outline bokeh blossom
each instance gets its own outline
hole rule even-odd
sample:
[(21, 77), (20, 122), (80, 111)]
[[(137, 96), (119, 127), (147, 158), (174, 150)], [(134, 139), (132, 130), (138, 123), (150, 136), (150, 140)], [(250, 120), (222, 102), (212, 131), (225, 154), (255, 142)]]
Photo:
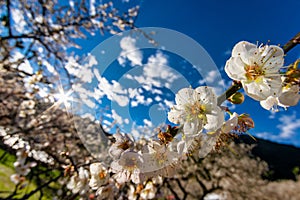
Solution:
[(21, 149), (16, 152), (17, 160), (13, 163), (16, 173), (11, 175), (10, 178), (13, 183), (18, 184), (25, 181), (26, 179), (25, 177), (30, 173), (31, 169), (32, 168), (36, 166), (38, 164), (35, 162), (27, 162), (28, 153), (26, 150), (22, 149)]
[(142, 199), (153, 199), (155, 197), (157, 190), (157, 189), (153, 184), (151, 181), (149, 182), (148, 182), (143, 190), (142, 190), (140, 195)]
[(105, 184), (108, 182), (109, 177), (107, 169), (100, 163), (92, 163), (90, 166), (90, 170), (91, 178), (89, 182), (89, 185), (92, 189), (96, 189)]
[(71, 176), (70, 180), (67, 185), (67, 188), (73, 192), (71, 193), (77, 194), (75, 193), (85, 194), (89, 189), (88, 181), (89, 177), (89, 173), (88, 170), (87, 170), (82, 167), (81, 166), (78, 170), (78, 174), (77, 172), (72, 176)]
[(143, 181), (142, 179), (142, 175), (140, 169), (142, 165), (143, 161), (142, 157), (139, 153), (131, 151), (124, 151), (119, 160), (114, 160), (111, 164), (111, 169), (114, 174), (115, 172), (115, 178), (117, 182), (121, 184), (131, 180), (134, 183), (139, 183)]

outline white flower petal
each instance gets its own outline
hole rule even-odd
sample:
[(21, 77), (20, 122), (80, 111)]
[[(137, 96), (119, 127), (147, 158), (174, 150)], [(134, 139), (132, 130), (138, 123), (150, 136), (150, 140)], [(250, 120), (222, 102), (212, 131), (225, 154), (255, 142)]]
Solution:
[(244, 68), (240, 66), (242, 66), (246, 65), (242, 62), (241, 58), (237, 57), (231, 57), (226, 63), (225, 67), (225, 71), (230, 78), (234, 80), (240, 80), (238, 81), (245, 80), (246, 80), (245, 75), (246, 72)]
[(222, 132), (225, 133), (229, 133), (231, 131), (237, 126), (238, 122), (238, 115), (237, 113), (233, 113), (230, 117), (230, 119), (224, 123), (221, 129)]
[(244, 63), (248, 65), (252, 64), (251, 59), (251, 58), (253, 55), (256, 48), (256, 45), (253, 44), (246, 41), (242, 41), (235, 45), (232, 51), (232, 57), (240, 57)]
[(269, 110), (273, 108), (274, 106), (278, 105), (278, 101), (276, 97), (272, 96), (269, 96), (267, 99), (260, 101), (260, 104), (264, 109)]
[(183, 128), (183, 132), (188, 135), (191, 134), (197, 134), (200, 130), (201, 132), (202, 126), (202, 121), (200, 121), (196, 119), (192, 120), (193, 121), (189, 120), (185, 121)]
[(215, 107), (215, 110), (213, 110), (212, 114), (208, 114), (206, 115), (207, 119), (207, 124), (203, 127), (207, 130), (210, 131), (214, 131), (218, 129), (223, 124), (224, 120), (224, 114), (222, 110), (218, 107)]
[(186, 153), (186, 141), (182, 140), (179, 142), (178, 141), (177, 148), (178, 154), (181, 154)]
[(241, 41), (237, 43), (234, 47), (232, 51), (232, 55), (233, 57), (237, 57), (240, 56), (241, 53), (247, 52), (254, 48), (256, 48), (256, 45), (253, 44), (248, 42), (249, 41)]
[(82, 167), (80, 167), (79, 170), (78, 175), (79, 173), (79, 179), (87, 179), (89, 176), (88, 171)]
[(217, 99), (215, 94), (212, 88), (210, 87), (197, 87), (195, 90), (194, 96), (194, 100), (197, 101), (199, 101), (200, 100), (202, 104), (208, 104), (217, 105)]
[(270, 96), (276, 96), (280, 95), (281, 87), (281, 83), (280, 76), (277, 80), (275, 79), (274, 79), (270, 81), (263, 80), (259, 82), (242, 82), (242, 84), (248, 96), (249, 96), (256, 100), (261, 101), (266, 99)]
[(204, 135), (204, 133), (202, 139), (201, 143), (201, 147), (199, 151), (199, 158), (203, 158), (209, 153), (212, 151), (216, 143), (218, 136), (217, 132), (216, 134), (212, 135)]
[(281, 105), (286, 106), (293, 106), (297, 105), (300, 99), (299, 88), (299, 86), (295, 85), (293, 85), (293, 86), (285, 90), (278, 99)]
[(168, 120), (173, 123), (178, 124), (180, 123), (180, 119), (182, 115), (182, 112), (179, 110), (177, 110), (173, 108), (168, 114)]
[(185, 105), (187, 103), (193, 100), (194, 90), (191, 88), (184, 88), (180, 90), (179, 90), (177, 94), (176, 93), (175, 101), (177, 105), (181, 107)]

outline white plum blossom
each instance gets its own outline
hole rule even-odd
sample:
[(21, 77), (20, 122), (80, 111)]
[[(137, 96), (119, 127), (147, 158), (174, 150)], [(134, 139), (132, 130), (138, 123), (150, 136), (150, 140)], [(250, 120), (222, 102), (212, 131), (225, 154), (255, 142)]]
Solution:
[(230, 119), (223, 123), (223, 125), (218, 129), (214, 132), (209, 133), (203, 136), (207, 136), (202, 138), (201, 147), (199, 150), (199, 157), (202, 158), (203, 158), (212, 151), (215, 147), (220, 135), (223, 134), (227, 134), (231, 132), (238, 124), (238, 119), (239, 115), (237, 113), (233, 113), (232, 115), (231, 113)]
[(297, 85), (293, 85), (291, 86), (286, 86), (282, 88), (282, 92), (279, 97), (270, 96), (265, 100), (261, 101), (260, 103), (262, 107), (268, 110), (272, 110), (270, 109), (277, 111), (277, 106), (280, 106), (286, 109), (288, 107), (297, 105), (300, 99), (299, 88), (299, 86)]
[(133, 147), (133, 140), (132, 136), (127, 134), (115, 133), (113, 136), (115, 140), (115, 141), (111, 147), (110, 147), (108, 152), (111, 157), (115, 159), (118, 159), (124, 151)]
[(270, 109), (277, 111), (277, 106), (280, 106), (286, 109), (288, 107), (297, 105), (299, 101), (300, 97), (299, 90), (299, 86), (297, 85), (293, 85), (289, 87), (284, 87), (282, 88), (282, 92), (279, 97), (270, 96), (265, 100), (260, 102), (260, 105), (264, 108), (268, 110), (272, 110)]
[(183, 159), (186, 159), (186, 156), (189, 156), (197, 152), (199, 153), (199, 157), (202, 158), (206, 156), (213, 148), (213, 145), (214, 147), (216, 141), (216, 137), (213, 136), (205, 133), (199, 133), (201, 134), (191, 136), (187, 136), (182, 139), (177, 145), (178, 152), (182, 155)]
[(142, 165), (143, 161), (142, 157), (139, 153), (132, 151), (124, 151), (121, 156), (119, 160), (116, 160), (111, 163), (111, 169), (114, 174), (115, 172), (114, 178), (115, 176), (116, 181), (121, 184), (131, 180), (132, 182), (137, 184), (143, 181), (142, 178), (143, 174), (142, 176), (140, 169)]
[(101, 186), (106, 184), (108, 181), (109, 177), (107, 169), (100, 163), (92, 163), (90, 166), (90, 170), (91, 178), (89, 182), (89, 186), (93, 189), (97, 189)]
[(84, 194), (89, 190), (89, 188), (88, 182), (89, 176), (88, 170), (87, 170), (82, 167), (80, 167), (78, 171), (78, 174), (77, 172), (72, 176), (71, 176), (70, 180), (67, 185), (67, 188), (73, 192), (71, 193), (77, 194), (75, 193)]
[(176, 104), (171, 110), (168, 114), (168, 118), (172, 123), (183, 125), (183, 130), (184, 134), (198, 134), (203, 128), (207, 130), (216, 130), (224, 121), (224, 116), (222, 111), (217, 105), (217, 98), (212, 88), (206, 86), (202, 86), (195, 89), (189, 88), (180, 89), (175, 98)]
[(153, 184), (158, 185), (159, 185), (163, 184), (163, 180), (162, 176), (155, 176), (157, 177), (153, 177), (152, 180)]
[(268, 98), (262, 101), (260, 101), (260, 104), (264, 109), (269, 110), (278, 111), (277, 107), (279, 103), (278, 98), (279, 97), (269, 96)]
[(284, 61), (284, 53), (283, 49), (277, 46), (271, 45), (262, 45), (258, 46), (254, 44), (250, 43), (246, 41), (242, 41), (235, 45), (232, 51), (232, 55), (230, 59), (226, 62), (225, 71), (230, 78), (237, 81), (241, 82), (246, 93), (249, 96), (256, 100), (261, 101), (266, 99), (270, 96), (278, 96), (280, 93), (282, 85), (281, 77), (279, 71), (283, 67)]
[(213, 131), (206, 133), (201, 133), (197, 135), (190, 137), (186, 137), (181, 141), (179, 142), (177, 146), (178, 150), (179, 153), (183, 154), (187, 154), (189, 155), (195, 153), (193, 152), (198, 152), (198, 156), (201, 158), (205, 157), (208, 154), (213, 150), (220, 135), (220, 134), (224, 133), (226, 134), (230, 132), (237, 126), (238, 122), (238, 115), (237, 113), (233, 113), (230, 117), (230, 119), (223, 123), (221, 127)]
[(166, 177), (171, 177), (176, 173), (177, 169), (175, 166), (178, 162), (181, 156), (181, 155), (171, 149), (171, 145), (166, 145), (158, 143), (160, 142), (155, 141), (151, 141), (144, 149), (142, 155), (144, 162), (140, 169), (144, 176), (148, 178), (158, 176), (158, 175)]

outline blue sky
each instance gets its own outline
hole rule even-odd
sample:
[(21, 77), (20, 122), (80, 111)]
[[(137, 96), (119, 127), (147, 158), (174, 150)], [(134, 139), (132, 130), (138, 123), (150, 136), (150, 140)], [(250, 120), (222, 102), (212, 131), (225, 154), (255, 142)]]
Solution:
[[(238, 42), (242, 40), (246, 40), (253, 43), (265, 43), (270, 41), (270, 44), (284, 44), (299, 31), (299, 13), (300, 1), (295, 0), (279, 1), (281, 0), (263, 1), (256, 0), (250, 1), (242, 1), (238, 0), (224, 1), (212, 0), (208, 1), (160, 0), (153, 0), (133, 1), (133, 0), (128, 3), (116, 3), (115, 6), (125, 8), (138, 2), (141, 7), (140, 12), (135, 25), (138, 27), (159, 27), (172, 29), (187, 35), (202, 45), (212, 58), (218, 68), (222, 71), (226, 61), (230, 56), (232, 47)], [(277, 142), (296, 145), (300, 147), (300, 115), (298, 111), (300, 106), (292, 107), (287, 110), (276, 113), (272, 113), (261, 108), (258, 102), (246, 97), (244, 104), (237, 106), (233, 111), (240, 113), (249, 113), (252, 117), (255, 123), (255, 128), (250, 133), (257, 136)], [(84, 51), (88, 52), (108, 36), (96, 36), (88, 41), (82, 42)], [(300, 46), (290, 51), (286, 57), (286, 64), (289, 64), (296, 59), (300, 57)], [(170, 55), (167, 55), (169, 66), (175, 63), (187, 66), (187, 69), (192, 69), (183, 61), (177, 61), (178, 57)], [(147, 63), (148, 58), (158, 52), (144, 51), (142, 63)], [(133, 113), (131, 117), (139, 122), (145, 116), (139, 109), (138, 114), (140, 119)], [(223, 70), (221, 75), (226, 82), (230, 82)], [(110, 80), (114, 79), (109, 72), (105, 74)], [(198, 85), (191, 80), (193, 88)], [(128, 65), (123, 70), (129, 70)], [(115, 72), (116, 77), (121, 76)], [(117, 61), (112, 65), (118, 65)], [(148, 108), (142, 108), (143, 111)], [(136, 108), (132, 108), (133, 112)]]
[[(266, 43), (269, 39), (271, 44), (283, 44), (299, 31), (299, 20), (298, 9), (300, 5), (300, 1), (282, 1), (278, 0), (266, 1), (261, 1), (257, 0), (251, 1), (240, 1), (238, 0), (224, 1), (213, 0), (209, 1), (194, 1), (172, 0), (159, 1), (159, 0), (143, 1), (138, 20), (136, 22), (136, 26), (159, 26), (176, 30), (188, 35), (201, 44), (208, 52), (218, 66), (223, 67), (230, 54), (230, 50), (238, 41), (245, 40), (255, 43), (257, 41)], [(237, 106), (236, 111), (249, 113), (254, 119), (256, 126), (251, 133), (262, 137), (284, 143), (292, 144), (300, 146), (300, 123), (298, 110), (300, 106), (289, 108), (288, 110), (273, 114), (261, 108), (258, 103), (247, 97), (243, 106)], [(286, 58), (287, 64), (300, 57), (300, 46), (290, 52)], [(225, 78), (226, 74), (222, 74)]]

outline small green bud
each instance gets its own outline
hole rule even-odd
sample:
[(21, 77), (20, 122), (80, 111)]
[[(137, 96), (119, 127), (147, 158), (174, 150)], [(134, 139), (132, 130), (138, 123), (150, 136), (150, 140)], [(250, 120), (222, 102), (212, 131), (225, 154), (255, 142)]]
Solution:
[(229, 97), (228, 100), (229, 101), (234, 104), (241, 104), (243, 103), (245, 98), (244, 99), (244, 95), (240, 92), (236, 92), (236, 93)]

